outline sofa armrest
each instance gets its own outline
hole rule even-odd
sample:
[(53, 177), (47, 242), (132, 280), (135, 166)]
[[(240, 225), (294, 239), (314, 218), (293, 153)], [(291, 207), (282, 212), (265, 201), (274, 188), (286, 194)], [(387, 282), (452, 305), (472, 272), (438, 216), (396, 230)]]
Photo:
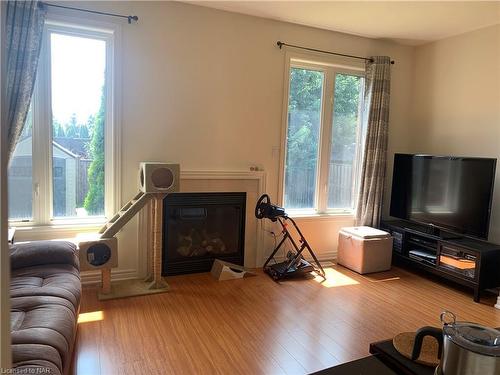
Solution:
[(11, 269), (15, 269), (27, 267), (51, 264), (70, 264), (79, 270), (79, 263), (76, 245), (67, 241), (35, 241), (25, 243), (15, 244), (11, 246), (10, 258), (11, 264)]

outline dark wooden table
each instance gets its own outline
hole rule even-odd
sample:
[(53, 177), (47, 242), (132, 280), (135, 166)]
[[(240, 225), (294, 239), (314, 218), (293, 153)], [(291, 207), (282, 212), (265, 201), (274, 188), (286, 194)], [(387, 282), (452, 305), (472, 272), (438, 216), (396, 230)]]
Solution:
[(364, 358), (346, 363), (317, 372), (311, 375), (370, 375), (374, 374), (379, 375), (434, 375), (436, 369), (434, 368), (418, 364), (399, 354), (392, 344), (392, 340), (385, 340), (370, 344), (370, 352), (372, 355)]
[(435, 371), (435, 368), (419, 364), (401, 355), (394, 347), (391, 339), (377, 342), (370, 344), (370, 353), (376, 356), (381, 361), (399, 374), (404, 375), (434, 375)]
[(377, 355), (373, 355), (364, 358), (349, 362), (317, 372), (310, 375), (380, 375), (398, 375), (398, 373), (393, 371), (380, 360)]

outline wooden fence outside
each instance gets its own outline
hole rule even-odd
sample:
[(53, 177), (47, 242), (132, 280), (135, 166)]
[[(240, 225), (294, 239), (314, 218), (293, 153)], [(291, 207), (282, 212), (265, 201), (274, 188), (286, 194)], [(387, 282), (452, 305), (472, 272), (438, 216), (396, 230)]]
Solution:
[(77, 171), (76, 175), (77, 179), (76, 184), (76, 201), (77, 207), (82, 207), (89, 188), (88, 181), (88, 170), (92, 160), (88, 159), (77, 159)]
[[(314, 197), (316, 185), (316, 168), (310, 168), (304, 169), (298, 168), (288, 168), (285, 179), (285, 206), (292, 209), (297, 208), (310, 208), (314, 206)], [(353, 168), (352, 164), (348, 162), (335, 161), (330, 163), (329, 168), (329, 179), (328, 183), (329, 189), (328, 208), (352, 208), (353, 180)]]

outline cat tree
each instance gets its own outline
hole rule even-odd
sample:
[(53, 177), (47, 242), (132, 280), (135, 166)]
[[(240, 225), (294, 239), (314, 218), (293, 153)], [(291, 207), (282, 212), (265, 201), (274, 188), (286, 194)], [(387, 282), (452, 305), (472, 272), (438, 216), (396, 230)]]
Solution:
[[(99, 299), (109, 299), (129, 296), (162, 292), (168, 290), (168, 285), (162, 276), (162, 253), (163, 201), (167, 194), (179, 190), (179, 164), (143, 162), (140, 166), (139, 181), (140, 189), (139, 193), (123, 206), (99, 231), (100, 238), (90, 241), (79, 242), (82, 270), (95, 269), (101, 269), (102, 285)], [(148, 202), (152, 202), (152, 220), (151, 224), (152, 236), (152, 255), (150, 267), (151, 272), (145, 280), (137, 280), (111, 283), (111, 269), (117, 266), (117, 241), (115, 236)]]

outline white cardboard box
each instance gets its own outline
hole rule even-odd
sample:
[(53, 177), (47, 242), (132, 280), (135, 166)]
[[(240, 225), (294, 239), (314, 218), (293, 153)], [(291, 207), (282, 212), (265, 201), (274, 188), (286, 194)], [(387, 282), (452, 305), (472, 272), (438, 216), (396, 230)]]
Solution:
[(213, 264), (211, 271), (212, 276), (220, 281), (239, 279), (253, 276), (257, 276), (244, 267), (239, 265), (234, 264), (216, 259)]

